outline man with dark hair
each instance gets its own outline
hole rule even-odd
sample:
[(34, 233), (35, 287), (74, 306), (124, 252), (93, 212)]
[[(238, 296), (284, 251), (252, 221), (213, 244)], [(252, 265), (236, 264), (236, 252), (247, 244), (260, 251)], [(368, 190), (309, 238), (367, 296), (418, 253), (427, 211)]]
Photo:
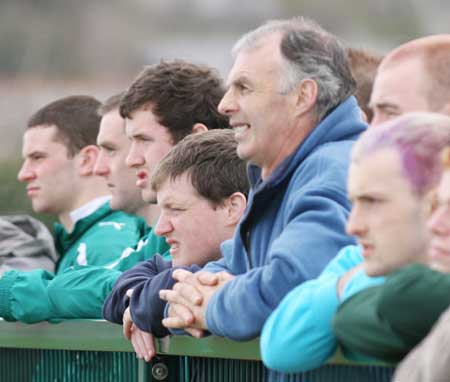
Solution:
[(233, 132), (229, 130), (216, 130), (186, 137), (167, 154), (157, 167), (152, 177), (152, 187), (157, 194), (158, 204), (161, 208), (161, 216), (155, 229), (156, 233), (166, 237), (171, 246), (172, 262), (163, 261), (158, 255), (140, 264), (123, 274), (115, 285), (103, 308), (103, 314), (106, 319), (124, 325), (124, 333), (131, 341), (139, 357), (150, 360), (154, 354), (154, 347), (147, 348), (141, 344), (153, 344), (151, 333), (160, 338), (169, 332), (161, 323), (165, 303), (158, 296), (159, 290), (172, 287), (175, 282), (171, 276), (174, 267), (182, 267), (195, 272), (207, 262), (220, 258), (220, 244), (233, 236), (234, 230), (246, 206), (246, 197), (249, 187), (246, 171), (246, 163), (236, 155), (236, 143)]
[(286, 293), (299, 284), (316, 277), (342, 246), (354, 242), (345, 232), (345, 222), (350, 209), (345, 187), (350, 147), (367, 125), (361, 120), (361, 112), (354, 97), (355, 82), (351, 74), (346, 50), (335, 37), (310, 20), (295, 17), (295, 19), (269, 22), (241, 38), (234, 48), (235, 61), (228, 78), (228, 89), (219, 106), (219, 111), (228, 116), (236, 137), (238, 156), (250, 162), (249, 173), (252, 187), (246, 212), (236, 231), (231, 244), (223, 248), (223, 259), (208, 263), (201, 272), (193, 275), (184, 270), (177, 270), (173, 275), (181, 282), (174, 290), (161, 291), (161, 296), (169, 301), (168, 317), (163, 321), (168, 328), (185, 328), (198, 337), (205, 329), (217, 335), (244, 341), (259, 335), (264, 322)]
[[(98, 132), (100, 119), (97, 112), (100, 103), (92, 97), (84, 96), (71, 96), (51, 103), (40, 110), (31, 117), (24, 135), (23, 144), (24, 162), (18, 176), (19, 180), (27, 183), (27, 192), (35, 211), (56, 215), (61, 222), (55, 226), (55, 236), (56, 246), (61, 256), (56, 271), (56, 275), (77, 266), (96, 265), (105, 265), (116, 259), (125, 248), (136, 243), (146, 229), (145, 221), (118, 211), (112, 211), (109, 205), (110, 197), (104, 180), (94, 174), (94, 168), (98, 153), (95, 141)], [(47, 293), (47, 287), (54, 275), (44, 270), (36, 270), (28, 273), (12, 270), (4, 273), (0, 279), (0, 316), (10, 320), (19, 320), (25, 322), (34, 322), (47, 319), (52, 315)]]
[(175, 144), (187, 135), (195, 131), (197, 125), (204, 125), (209, 129), (228, 128), (228, 119), (217, 111), (217, 106), (225, 92), (222, 80), (215, 70), (205, 65), (197, 65), (181, 60), (162, 61), (158, 64), (146, 67), (138, 76), (121, 99), (120, 110), (122, 117), (127, 119), (130, 125), (138, 125), (142, 118), (150, 119), (150, 115), (159, 124), (166, 127)]
[(218, 113), (217, 108), (224, 91), (221, 79), (215, 71), (208, 67), (196, 65), (180, 60), (177, 60), (147, 67), (141, 72), (122, 98), (120, 109), (121, 115), (126, 119), (127, 133), (131, 139), (131, 146), (127, 161), (128, 165), (136, 170), (138, 179), (137, 184), (142, 190), (142, 198), (148, 202), (155, 202), (155, 194), (150, 185), (150, 175), (153, 168), (171, 148), (175, 144), (187, 135), (217, 128), (228, 128), (228, 118)]
[(48, 127), (55, 126), (54, 140), (65, 144), (69, 156), (72, 157), (80, 151), (86, 146), (91, 145), (95, 142), (99, 126), (100, 120), (97, 110), (101, 104), (93, 97), (81, 95), (82, 96), (70, 96), (55, 101), (40, 109), (31, 116), (27, 124), (27, 130), (38, 127), (46, 126)]

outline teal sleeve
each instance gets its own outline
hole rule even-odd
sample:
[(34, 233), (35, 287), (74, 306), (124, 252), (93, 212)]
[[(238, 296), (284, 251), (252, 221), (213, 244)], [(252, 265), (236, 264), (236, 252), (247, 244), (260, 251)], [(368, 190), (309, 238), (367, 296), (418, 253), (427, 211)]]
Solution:
[(52, 307), (53, 318), (67, 319), (76, 318), (88, 318), (97, 319), (102, 318), (102, 307), (106, 298), (111, 291), (114, 284), (123, 272), (107, 269), (103, 267), (77, 267), (73, 269), (69, 269), (58, 275), (49, 283), (48, 290), (48, 297)]
[(339, 277), (363, 261), (360, 248), (355, 246), (347, 246), (341, 250), (335, 258), (324, 269), (318, 279), (305, 282), (297, 287), (286, 296), (274, 312), (270, 315), (263, 328), (261, 339), (261, 352), (264, 363), (270, 368), (286, 372), (300, 372), (312, 369), (321, 365), (335, 352), (336, 342), (332, 329), (332, 320), (339, 303), (336, 288)]
[(49, 319), (53, 314), (50, 303), (48, 298), (47, 289), (49, 282), (54, 278), (54, 274), (43, 270), (37, 270), (26, 272), (13, 270), (4, 273), (0, 279), (0, 316), (9, 321), (20, 321), (26, 323), (33, 323)]
[(277, 308), (270, 316), (264, 325), (260, 341), (262, 358), (265, 365), (270, 368), (285, 372), (303, 372), (317, 367), (324, 363), (335, 351), (336, 343), (332, 330), (331, 323), (339, 302), (336, 291), (337, 276), (329, 275), (303, 284), (292, 291), (285, 297)]

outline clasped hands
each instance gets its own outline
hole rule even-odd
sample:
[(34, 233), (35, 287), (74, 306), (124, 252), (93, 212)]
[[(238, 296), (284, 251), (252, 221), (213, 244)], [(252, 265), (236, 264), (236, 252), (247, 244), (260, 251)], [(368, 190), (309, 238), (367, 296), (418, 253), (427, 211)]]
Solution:
[[(163, 320), (163, 324), (169, 328), (175, 328), (184, 329), (192, 335), (198, 338), (202, 337), (207, 328), (205, 317), (207, 304), (214, 293), (221, 288), (227, 282), (235, 277), (227, 272), (212, 273), (206, 272), (201, 272), (194, 274), (184, 270), (180, 269), (173, 272), (173, 276), (178, 282), (174, 286), (173, 290), (160, 290), (160, 297), (170, 303), (169, 316)], [(132, 320), (129, 306), (125, 311), (123, 317), (123, 333), (126, 338), (130, 340), (138, 358), (144, 359), (148, 362), (153, 358), (156, 353), (153, 335), (138, 328)], [(127, 291), (127, 296), (131, 299), (133, 289)]]
[(178, 329), (183, 329), (193, 336), (198, 338), (202, 337), (207, 329), (206, 320), (206, 310), (209, 302), (213, 295), (219, 290), (228, 282), (235, 277), (229, 273), (225, 272), (212, 273), (204, 272), (192, 273), (182, 269), (178, 269), (173, 272), (173, 278), (178, 281), (174, 286), (172, 290), (161, 290), (159, 294), (161, 299), (165, 300), (169, 303), (168, 316), (162, 322), (167, 328)]

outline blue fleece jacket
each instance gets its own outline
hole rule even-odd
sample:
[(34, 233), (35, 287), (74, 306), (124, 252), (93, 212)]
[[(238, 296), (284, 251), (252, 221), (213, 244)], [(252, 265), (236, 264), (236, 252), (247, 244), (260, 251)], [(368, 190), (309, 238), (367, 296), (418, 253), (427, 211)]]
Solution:
[(238, 227), (230, 245), (222, 249), (223, 259), (207, 264), (203, 270), (214, 272), (227, 271), (237, 276), (214, 295), (208, 303), (206, 317), (208, 329), (214, 334), (237, 340), (247, 340), (258, 336), (266, 319), (285, 295), (297, 285), (316, 277), (344, 245), (353, 244), (355, 240), (346, 234), (345, 226), (350, 206), (346, 193), (346, 182), (351, 146), (367, 125), (360, 119), (360, 109), (352, 95), (330, 113), (309, 135), (299, 146), (294, 153), (284, 160), (266, 180), (261, 180), (261, 168), (249, 165), (251, 188), (247, 210)]
[(367, 276), (363, 270), (358, 271), (345, 286), (340, 301), (337, 295), (337, 283), (339, 278), (354, 267), (362, 263), (361, 248), (356, 246), (347, 246), (332, 260), (317, 279), (303, 283), (290, 292), (270, 316), (264, 325), (260, 343), (263, 362), (269, 368), (289, 373), (294, 372), (303, 372), (321, 366), (336, 351), (337, 341), (332, 328), (332, 321), (340, 303), (361, 290), (384, 282), (384, 278), (380, 277), (372, 278)]

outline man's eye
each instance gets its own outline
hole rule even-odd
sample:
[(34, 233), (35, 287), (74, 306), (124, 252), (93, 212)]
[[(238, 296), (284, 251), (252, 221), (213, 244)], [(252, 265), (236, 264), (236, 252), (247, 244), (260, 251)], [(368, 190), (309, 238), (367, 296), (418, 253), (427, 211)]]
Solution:
[(379, 202), (380, 200), (376, 198), (372, 197), (363, 197), (365, 198), (361, 198), (361, 200), (363, 203), (371, 205)]
[(243, 92), (248, 92), (249, 90), (248, 86), (244, 85), (246, 84), (240, 83), (236, 83), (235, 86), (238, 91), (242, 93)]

